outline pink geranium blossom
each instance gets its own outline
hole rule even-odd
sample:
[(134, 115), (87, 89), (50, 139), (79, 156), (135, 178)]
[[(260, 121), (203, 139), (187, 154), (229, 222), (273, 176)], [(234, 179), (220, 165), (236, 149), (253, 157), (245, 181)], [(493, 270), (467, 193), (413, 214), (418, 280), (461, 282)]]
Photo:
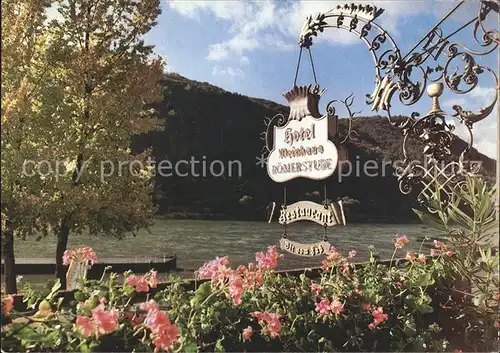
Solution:
[(246, 340), (250, 340), (253, 334), (253, 330), (251, 326), (248, 326), (247, 328), (243, 330), (243, 339)]
[(451, 251), (446, 251), (445, 255), (449, 257), (451, 257), (453, 254), (453, 252)]
[(104, 334), (111, 333), (115, 331), (117, 327), (117, 322), (119, 315), (119, 311), (115, 310), (106, 310), (102, 303), (92, 310), (92, 317), (98, 328), (99, 333)]
[(257, 319), (261, 325), (267, 325), (262, 329), (263, 334), (269, 333), (270, 337), (274, 338), (279, 336), (281, 328), (280, 317), (278, 314), (265, 312), (254, 312), (250, 315)]
[(330, 249), (330, 251), (327, 256), (322, 262), (322, 264), (321, 268), (324, 270), (328, 270), (332, 268), (337, 262), (341, 257), (340, 253), (336, 251), (336, 248), (332, 246)]
[(315, 311), (319, 313), (320, 315), (325, 316), (329, 315), (330, 309), (331, 311), (330, 303), (328, 299), (323, 299), (318, 303), (316, 303), (316, 306)]
[(349, 258), (353, 258), (357, 255), (357, 251), (353, 249), (354, 250), (349, 251), (349, 255), (348, 256)]
[(9, 315), (9, 314), (12, 310), (13, 309), (14, 299), (12, 295), (7, 295), (9, 296), (4, 297), (2, 301), (2, 314), (5, 315)]
[(334, 297), (330, 305), (330, 310), (331, 308), (332, 313), (337, 314), (341, 313), (343, 310), (343, 305), (338, 298)]
[(106, 334), (114, 332), (117, 328), (117, 324), (119, 315), (119, 311), (115, 310), (106, 310), (102, 300), (101, 299), (101, 304), (92, 310), (92, 317), (82, 316), (77, 316), (77, 318), (73, 330), (81, 332), (85, 336), (89, 336), (95, 334)]
[(149, 302), (140, 304), (140, 309), (148, 309), (148, 312), (144, 321), (144, 323), (151, 332), (152, 343), (155, 347), (155, 351), (162, 350), (169, 351), (178, 340), (180, 333), (180, 331), (176, 324), (171, 323), (166, 312), (160, 311), (157, 304), (154, 300), (150, 300)]
[(395, 248), (400, 249), (404, 247), (409, 241), (407, 237), (408, 236), (401, 236), (398, 234), (396, 234), (396, 235), (393, 240), (393, 241)]
[(383, 308), (381, 307), (377, 307), (372, 313), (373, 318), (374, 316), (374, 320), (373, 324), (376, 326), (379, 326), (377, 325), (381, 324), (388, 319), (388, 315), (384, 313), (383, 312)]
[(410, 251), (406, 253), (406, 258), (408, 261), (412, 261), (415, 260), (415, 256), (414, 252)]
[(74, 331), (78, 331), (82, 334), (87, 337), (92, 335), (96, 333), (97, 332), (97, 328), (95, 323), (92, 319), (92, 318), (85, 316), (77, 316), (75, 325), (74, 326)]
[(443, 250), (447, 247), (446, 246), (444, 243), (437, 240), (434, 240), (433, 243), (435, 248)]
[(268, 247), (267, 253), (260, 252), (256, 253), (255, 257), (256, 255), (257, 266), (262, 269), (265, 270), (273, 269), (277, 267), (279, 260), (282, 260), (284, 256), (276, 251), (276, 245), (275, 245)]
[(63, 255), (63, 265), (68, 266), (72, 260), (75, 261), (82, 261), (86, 260), (92, 265), (98, 262), (96, 254), (92, 248), (86, 246), (82, 247), (76, 248), (66, 250)]
[(311, 286), (311, 291), (314, 296), (316, 296), (320, 295), (323, 289), (321, 285), (314, 283), (312, 283)]
[(136, 292), (147, 292), (149, 291), (149, 287), (147, 281), (143, 278), (145, 277), (141, 276), (131, 275), (131, 276), (127, 278), (126, 283), (131, 286), (135, 287)]
[(368, 311), (369, 310), (371, 309), (371, 305), (369, 303), (365, 303), (364, 305), (363, 303), (363, 309)]
[(249, 290), (260, 287), (263, 282), (263, 271), (254, 264), (250, 263), (247, 267), (240, 265), (236, 270), (241, 276), (243, 280), (243, 289)]
[(232, 299), (234, 304), (237, 305), (241, 304), (242, 300), (243, 288), (243, 281), (240, 275), (236, 274), (235, 274), (230, 278), (229, 283), (229, 293)]
[(148, 292), (150, 288), (156, 288), (158, 282), (157, 275), (157, 271), (152, 270), (142, 276), (132, 275), (127, 278), (126, 281), (127, 284), (134, 287), (137, 292)]
[(423, 254), (419, 254), (417, 260), (419, 262), (423, 264), (427, 263), (426, 262), (426, 256)]
[(216, 285), (223, 282), (228, 276), (232, 271), (229, 267), (230, 263), (227, 256), (220, 258), (218, 257), (213, 260), (206, 262), (197, 272), (197, 279), (211, 279), (212, 285)]

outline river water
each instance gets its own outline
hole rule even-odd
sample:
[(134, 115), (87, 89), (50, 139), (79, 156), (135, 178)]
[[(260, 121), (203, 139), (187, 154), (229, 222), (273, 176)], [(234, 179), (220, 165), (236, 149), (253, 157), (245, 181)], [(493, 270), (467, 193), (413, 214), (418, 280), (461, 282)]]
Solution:
[[(121, 239), (101, 236), (97, 237), (88, 234), (80, 235), (70, 235), (68, 247), (74, 247), (84, 245), (92, 247), (100, 258), (114, 257), (128, 258), (131, 262), (148, 260), (152, 258), (161, 259), (165, 255), (169, 256), (174, 254), (178, 255), (178, 267), (191, 270), (198, 268), (205, 262), (215, 257), (228, 255), (234, 265), (255, 261), (255, 252), (264, 250), (270, 245), (278, 244), (284, 228), (277, 223), (230, 221), (172, 220), (157, 220), (150, 233), (145, 230), (138, 231), (136, 238), (131, 235)], [(358, 252), (358, 260), (366, 260), (368, 256), (368, 246), (375, 245), (382, 259), (390, 258), (394, 249), (392, 239), (395, 234), (407, 235), (411, 241), (405, 249), (419, 250), (423, 236), (433, 237), (433, 231), (417, 224), (348, 224), (344, 227), (332, 227), (328, 229), (328, 241), (343, 253), (355, 248)], [(55, 237), (50, 236), (39, 241), (33, 239), (17, 240), (15, 246), (16, 258), (54, 258), (56, 243)], [(297, 222), (287, 226), (288, 239), (304, 243), (310, 243), (321, 241), (324, 232), (322, 226), (309, 222), (301, 223)], [(285, 259), (279, 267), (285, 269), (318, 266), (323, 257), (307, 258), (285, 253)], [(397, 255), (404, 256), (403, 250)]]

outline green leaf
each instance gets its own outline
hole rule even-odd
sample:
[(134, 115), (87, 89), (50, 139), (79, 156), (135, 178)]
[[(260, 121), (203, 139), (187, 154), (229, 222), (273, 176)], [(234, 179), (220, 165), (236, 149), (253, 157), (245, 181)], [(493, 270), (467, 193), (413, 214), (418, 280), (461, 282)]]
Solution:
[(192, 343), (185, 344), (183, 348), (183, 352), (189, 352), (196, 353), (198, 351), (198, 347), (196, 343), (190, 342)]
[(446, 225), (441, 222), (443, 221), (436, 218), (436, 217), (430, 214), (421, 211), (416, 209), (412, 209), (413, 211), (419, 218), (422, 222), (423, 223), (433, 229), (441, 231), (446, 231)]
[(215, 348), (216, 353), (217, 352), (225, 352), (225, 351), (224, 347), (222, 343), (224, 339), (224, 337), (221, 337), (223, 338), (217, 340)]
[(55, 295), (61, 287), (61, 284), (59, 279), (57, 279), (52, 288), (50, 293), (47, 295), (45, 299), (49, 301), (51, 301), (54, 297)]
[(482, 293), (474, 297), (473, 302), (475, 306), (480, 306), (485, 303), (486, 294), (484, 293)]
[(434, 284), (435, 280), (432, 278), (432, 274), (430, 273), (422, 273), (416, 278), (415, 283), (418, 286), (425, 287)]

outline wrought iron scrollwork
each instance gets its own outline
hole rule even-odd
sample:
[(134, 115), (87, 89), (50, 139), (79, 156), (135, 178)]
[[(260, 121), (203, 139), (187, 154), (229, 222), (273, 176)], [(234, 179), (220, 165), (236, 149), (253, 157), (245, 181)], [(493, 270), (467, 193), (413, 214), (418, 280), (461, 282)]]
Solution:
[(283, 127), (287, 122), (287, 118), (282, 114), (277, 114), (271, 118), (266, 118), (264, 122), (266, 126), (266, 131), (261, 134), (261, 138), (265, 143), (262, 149), (262, 153), (269, 153), (273, 148), (273, 135), (274, 127)]
[[(385, 11), (373, 6), (351, 4), (339, 5), (330, 11), (307, 18), (300, 35), (299, 44), (301, 48), (309, 48), (312, 44), (312, 38), (328, 28), (337, 28), (356, 34), (365, 44), (373, 58), (375, 67), (375, 87), (372, 93), (367, 95), (367, 104), (371, 105), (372, 111), (384, 111), (391, 124), (402, 132), (405, 161), (397, 171), (402, 193), (409, 193), (417, 184), (420, 189), (417, 199), (425, 204), (432, 193), (439, 189), (443, 194), (442, 201), (446, 203), (454, 189), (461, 186), (465, 175), (475, 173), (479, 170), (478, 164), (468, 160), (473, 142), (472, 126), (490, 115), (497, 104), (499, 85), (498, 77), (494, 70), (478, 62), (477, 57), (496, 52), (500, 43), (500, 33), (498, 28), (487, 28), (487, 19), (499, 14), (500, 8), (498, 1), (482, 0), (472, 3), (478, 6), (476, 14), (453, 29), (445, 31), (447, 21), (467, 2), (463, 0), (457, 3), (445, 16), (403, 56), (390, 34), (374, 21)], [(464, 95), (469, 93), (479, 86), (487, 75), (491, 77), (497, 93), (491, 103), (475, 112), (457, 104), (452, 107), (454, 113), (446, 113), (440, 108), (438, 99), (445, 87), (450, 93)], [(393, 119), (391, 113), (392, 105), (396, 101), (409, 107), (420, 101), (426, 91), (432, 99), (432, 109), (421, 117), (418, 112), (414, 112), (407, 119)], [(469, 136), (468, 140), (457, 160), (451, 160), (455, 124), (451, 120), (463, 125)], [(410, 139), (415, 139), (423, 144), (422, 161), (412, 161), (408, 154), (407, 147)], [(456, 34), (472, 26), (472, 44), (454, 41)], [(331, 102), (343, 102), (346, 107), (351, 107), (346, 101), (331, 101), (326, 110), (333, 109), (330, 113), (336, 114)], [(350, 138), (351, 124), (346, 138)]]
[(354, 140), (358, 139), (354, 135), (360, 136), (353, 128), (352, 124), (356, 119), (360, 111), (353, 111), (352, 108), (354, 102), (354, 98), (353, 94), (351, 94), (343, 100), (337, 99), (332, 100), (327, 104), (326, 109), (328, 116), (332, 116), (336, 122), (339, 117), (336, 112), (335, 104), (340, 104), (345, 108), (347, 112), (348, 128), (345, 136), (342, 139), (340, 136), (336, 136), (336, 139), (338, 139), (338, 143), (342, 145), (349, 140)]

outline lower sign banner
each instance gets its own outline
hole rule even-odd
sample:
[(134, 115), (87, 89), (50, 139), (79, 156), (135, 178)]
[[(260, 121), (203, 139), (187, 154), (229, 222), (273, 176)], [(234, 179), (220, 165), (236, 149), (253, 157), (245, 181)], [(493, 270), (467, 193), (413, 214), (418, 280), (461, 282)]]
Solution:
[(328, 254), (331, 246), (331, 244), (325, 241), (309, 244), (303, 244), (288, 240), (287, 238), (280, 238), (280, 248), (288, 252), (299, 256), (310, 257), (324, 255)]
[(343, 209), (341, 201), (326, 206), (309, 201), (300, 201), (286, 206), (286, 208), (281, 209), (279, 220), (278, 220), (280, 224), (288, 224), (293, 222), (306, 220), (315, 222), (321, 225), (331, 226), (340, 225), (345, 225), (346, 223)]

